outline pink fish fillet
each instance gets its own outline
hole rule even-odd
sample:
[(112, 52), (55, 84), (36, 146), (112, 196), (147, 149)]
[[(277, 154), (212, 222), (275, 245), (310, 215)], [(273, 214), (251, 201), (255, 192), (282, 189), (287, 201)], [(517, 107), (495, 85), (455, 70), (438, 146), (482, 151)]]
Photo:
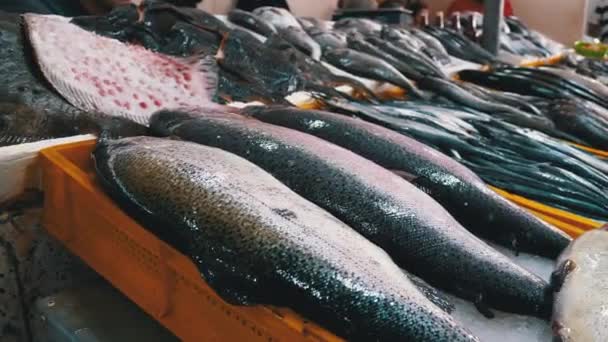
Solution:
[(215, 90), (217, 76), (214, 57), (185, 59), (172, 57), (152, 52), (140, 46), (127, 44), (89, 32), (69, 22), (69, 18), (47, 15), (24, 14), (28, 35), (38, 63), (44, 75), (55, 89), (71, 104), (83, 110), (100, 112), (112, 115), (126, 117), (147, 126), (150, 115), (161, 108), (196, 107), (211, 105), (211, 99)]

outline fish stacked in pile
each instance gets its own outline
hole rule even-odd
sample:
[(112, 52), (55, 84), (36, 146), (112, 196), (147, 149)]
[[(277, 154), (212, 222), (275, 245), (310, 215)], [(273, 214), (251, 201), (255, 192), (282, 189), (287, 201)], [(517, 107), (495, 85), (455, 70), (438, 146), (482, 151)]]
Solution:
[[(497, 310), (547, 319), (552, 315), (555, 287), (489, 245), (485, 240), (510, 249), (554, 259), (569, 245), (571, 238), (491, 191), (483, 180), (529, 182), (528, 189), (563, 181), (562, 196), (595, 203), (601, 210), (591, 212), (603, 217), (603, 187), (607, 185), (603, 162), (546, 135), (573, 137), (584, 143), (601, 141), (601, 137), (588, 138), (584, 130), (566, 129), (546, 112), (555, 110), (550, 99), (531, 105), (521, 95), (500, 93), (450, 80), (440, 66), (451, 63), (453, 49), (434, 37), (433, 30), (399, 29), (363, 20), (344, 20), (333, 25), (310, 19), (297, 19), (278, 9), (264, 7), (252, 13), (233, 11), (225, 22), (201, 11), (178, 8), (157, 1), (119, 8), (105, 17), (67, 18), (33, 15), (0, 17), (2, 72), (9, 79), (0, 86), (0, 131), (8, 144), (91, 131), (102, 136), (93, 155), (99, 181), (118, 204), (145, 227), (193, 259), (205, 280), (228, 302), (242, 305), (265, 304), (288, 307), (351, 340), (478, 341), (465, 325), (450, 315), (452, 305), (437, 288), (473, 303), (488, 318)], [(337, 112), (299, 110), (289, 106), (284, 97), (299, 90), (312, 92)], [(368, 80), (390, 83), (405, 89), (410, 101), (379, 104)], [(601, 118), (603, 105), (599, 92), (570, 85), (560, 102), (575, 94)], [(257, 99), (274, 105), (235, 109), (212, 102)], [(532, 174), (520, 171), (531, 165), (547, 176), (535, 184)], [(349, 85), (355, 93), (334, 90), (338, 85)], [(495, 170), (502, 161), (511, 163), (502, 173)], [(499, 142), (498, 153), (488, 147)], [(579, 211), (591, 214), (584, 205)]]

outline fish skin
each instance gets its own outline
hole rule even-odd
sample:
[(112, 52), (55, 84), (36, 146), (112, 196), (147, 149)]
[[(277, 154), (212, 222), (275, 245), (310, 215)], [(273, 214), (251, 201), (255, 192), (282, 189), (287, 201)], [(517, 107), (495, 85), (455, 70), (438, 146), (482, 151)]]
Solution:
[(380, 35), (381, 31), (383, 27), (379, 22), (369, 19), (363, 18), (344, 18), (334, 22), (333, 29), (337, 31), (342, 31), (348, 33), (357, 33), (361, 34), (365, 36), (373, 36)]
[(311, 37), (313, 39), (320, 45), (322, 50), (338, 48), (346, 48), (348, 44), (347, 41), (346, 35), (336, 32), (328, 31), (324, 31), (312, 28), (307, 31)]
[(276, 28), (262, 19), (256, 15), (250, 12), (244, 11), (238, 9), (234, 9), (229, 12), (228, 16), (228, 20), (236, 24), (244, 27), (262, 35), (266, 37), (277, 33)]
[(5, 146), (83, 134), (93, 134), (109, 138), (116, 138), (141, 135), (147, 134), (147, 128), (123, 118), (109, 116), (99, 113), (84, 112), (72, 107), (67, 107), (56, 113), (50, 108), (45, 110), (17, 103), (0, 102), (0, 147)]
[(243, 31), (233, 30), (225, 39), (218, 53), (218, 62), (220, 66), (243, 79), (272, 94), (277, 97), (284, 97), (298, 91), (319, 91), (339, 98), (344, 96), (333, 88), (339, 85), (349, 85), (358, 92), (370, 98), (374, 98), (374, 94), (362, 84), (354, 80), (333, 75), (327, 68), (300, 51), (277, 35), (271, 36), (262, 44), (249, 34)]
[(552, 257), (556, 257), (569, 243), (570, 238), (555, 228), (548, 225), (491, 191), (481, 179), (467, 168), (442, 153), (403, 135), (380, 126), (357, 119), (329, 112), (282, 107), (252, 107), (245, 108), (246, 113), (261, 121), (293, 129), (313, 135), (348, 149), (388, 169), (408, 173), (413, 178), (410, 182), (424, 188), (427, 193), (441, 204), (466, 228), (478, 235), (511, 248), (514, 237), (520, 251)]
[(371, 44), (362, 39), (355, 37), (350, 36), (347, 38), (348, 48), (362, 52), (383, 60), (389, 63), (405, 76), (415, 81), (423, 77), (421, 73), (417, 70), (412, 67), (408, 64), (378, 49), (378, 47)]
[(37, 67), (28, 44), (24, 39), (22, 27), (22, 19), (20, 15), (0, 12), (0, 58), (0, 73), (3, 77), (3, 82), (0, 82), (0, 97), (3, 102), (12, 102), (25, 105), (40, 111), (47, 110), (59, 113), (63, 111), (69, 111), (74, 108), (53, 90)]
[(440, 205), (422, 191), (393, 173), (347, 150), (307, 134), (262, 122), (235, 114), (203, 112), (193, 113), (161, 111), (152, 116), (151, 127), (153, 134), (169, 135), (223, 149), (246, 158), (260, 166), (305, 198), (322, 207), (387, 251), (398, 265), (435, 286), (471, 300), (483, 298), (483, 303), (502, 310), (546, 317), (550, 312), (550, 300), (547, 296), (547, 284), (535, 275), (520, 267), (461, 227)]
[[(608, 340), (608, 332), (605, 328), (608, 323), (605, 313), (605, 309), (608, 304), (608, 297), (605, 292), (608, 272), (608, 233), (604, 228), (585, 233), (572, 243), (569, 247), (558, 259), (558, 271), (565, 266), (562, 274), (556, 274), (555, 279), (563, 283), (556, 294), (553, 315), (553, 322), (554, 334), (564, 342), (596, 342)], [(567, 266), (563, 263), (570, 262)]]
[(384, 252), (322, 209), (303, 199), (258, 167), (237, 156), (221, 150), (192, 143), (145, 137), (101, 142), (93, 153), (97, 173), (104, 186), (123, 208), (141, 223), (194, 260), (208, 284), (229, 302), (242, 305), (265, 304), (289, 307), (340, 335), (358, 341), (392, 341), (396, 340), (429, 341), (479, 341), (455, 322), (451, 317), (429, 302), (415, 287)]
[(321, 46), (302, 29), (296, 27), (278, 28), (279, 35), (300, 50), (310, 56), (313, 60), (319, 61), (321, 57), (322, 51)]
[(140, 46), (128, 45), (116, 40), (100, 36), (80, 28), (62, 17), (25, 14), (26, 31), (35, 52), (36, 60), (46, 78), (60, 94), (80, 110), (102, 112), (111, 115), (125, 117), (139, 123), (146, 124), (151, 114), (158, 109), (185, 106), (195, 106), (211, 102), (216, 87), (217, 75), (209, 64), (209, 60), (186, 60), (154, 53)]
[(409, 80), (394, 67), (388, 63), (373, 56), (346, 48), (341, 49), (333, 49), (324, 51), (323, 59), (333, 65), (355, 75), (363, 77), (387, 82), (403, 88), (407, 91), (409, 95), (415, 98), (424, 98), (425, 96), (417, 89), (413, 83)]
[(497, 103), (489, 102), (477, 97), (466, 90), (461, 88), (456, 84), (444, 79), (433, 77), (425, 77), (417, 81), (418, 86), (423, 89), (436, 92), (438, 94), (444, 96), (450, 100), (470, 108), (497, 115), (505, 119), (505, 121), (512, 122), (520, 126), (537, 129), (543, 131), (552, 131), (555, 127), (554, 123), (546, 117), (534, 116), (510, 106)]
[(583, 144), (600, 149), (608, 149), (608, 121), (601, 117), (601, 115), (597, 115), (593, 109), (572, 99), (552, 99), (550, 100), (540, 101), (539, 105), (556, 124), (557, 128), (565, 132), (574, 136), (578, 139), (583, 141)]
[(384, 53), (389, 54), (395, 58), (409, 64), (414, 68), (424, 75), (442, 78), (447, 78), (446, 74), (429, 58), (423, 54), (412, 50), (412, 49), (397, 42), (392, 42), (376, 37), (370, 37), (366, 40), (373, 45), (381, 49)]

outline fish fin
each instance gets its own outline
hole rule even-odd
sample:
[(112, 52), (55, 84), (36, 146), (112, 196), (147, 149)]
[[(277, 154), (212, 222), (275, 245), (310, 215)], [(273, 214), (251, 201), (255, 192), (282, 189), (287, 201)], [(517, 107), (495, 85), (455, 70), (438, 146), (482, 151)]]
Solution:
[(479, 293), (481, 294), (478, 294), (473, 303), (478, 311), (485, 317), (489, 319), (491, 319), (495, 317), (495, 315), (490, 309), (483, 301), (483, 294)]
[(575, 270), (577, 266), (575, 262), (569, 259), (567, 259), (561, 263), (551, 275), (551, 289), (555, 292), (559, 292), (561, 289), (567, 277), (571, 272)]
[(400, 170), (390, 169), (390, 171), (404, 179), (409, 182), (415, 182), (419, 177), (403, 170)]
[(445, 312), (449, 314), (453, 312), (456, 306), (441, 292), (426, 282), (422, 279), (414, 275), (404, 271), (404, 273), (409, 279), (418, 289), (421, 293), (435, 305)]
[(219, 66), (214, 56), (208, 55), (202, 57), (201, 61), (199, 65), (199, 69), (203, 74), (205, 78), (205, 83), (209, 94), (212, 94), (212, 98), (207, 100), (210, 100), (217, 95), (217, 90), (219, 82)]

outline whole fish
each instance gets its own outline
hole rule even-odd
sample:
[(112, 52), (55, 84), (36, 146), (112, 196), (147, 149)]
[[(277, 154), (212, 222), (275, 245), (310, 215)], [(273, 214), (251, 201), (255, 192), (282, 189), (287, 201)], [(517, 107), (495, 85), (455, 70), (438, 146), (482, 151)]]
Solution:
[(553, 318), (553, 329), (557, 341), (570, 342), (596, 342), (608, 340), (608, 332), (605, 328), (608, 323), (605, 313), (608, 301), (605, 291), (608, 278), (608, 232), (604, 229), (587, 232), (573, 242), (558, 259), (558, 266), (552, 277), (553, 284), (557, 291), (554, 305)]
[(447, 156), (408, 137), (380, 126), (357, 119), (328, 112), (281, 107), (252, 106), (245, 109), (246, 113), (262, 121), (308, 133), (348, 149), (404, 177), (422, 189), (441, 204), (466, 228), (481, 237), (526, 252), (555, 258), (569, 243), (570, 238), (557, 229), (546, 224), (488, 189), (484, 182), (467, 168)]
[(278, 31), (281, 37), (289, 42), (300, 50), (308, 55), (313, 59), (318, 61), (321, 57), (322, 51), (320, 45), (303, 30), (301, 28), (291, 27), (285, 28), (279, 28)]
[(330, 32), (331, 30), (331, 22), (320, 19), (313, 17), (298, 17), (297, 19), (299, 23), (303, 29), (310, 33), (309, 30), (312, 29)]
[(362, 18), (344, 18), (335, 22), (333, 28), (334, 30), (346, 32), (348, 33), (353, 32), (362, 34), (366, 36), (373, 35), (379, 35), (382, 29), (382, 24), (376, 21), (368, 19)]
[(350, 78), (333, 75), (325, 66), (309, 57), (275, 34), (262, 43), (244, 31), (233, 30), (225, 39), (218, 53), (218, 62), (222, 69), (226, 70), (253, 84), (258, 88), (270, 93), (275, 97), (284, 97), (298, 91), (316, 91), (336, 97), (344, 96), (333, 88), (339, 85), (349, 85), (358, 92), (374, 99), (373, 93), (366, 87), (360, 83)]
[(327, 49), (342, 48), (347, 48), (347, 39), (346, 35), (338, 32), (326, 31), (319, 30), (315, 29), (309, 29), (308, 33), (311, 37), (313, 39), (319, 44), (323, 51)]
[(24, 14), (28, 36), (33, 47), (36, 60), (47, 80), (69, 102), (81, 110), (99, 112), (129, 118), (138, 123), (147, 124), (149, 115), (158, 109), (185, 106), (196, 106), (206, 103), (210, 103), (215, 91), (217, 80), (217, 72), (212, 70), (215, 60), (181, 59), (151, 52), (140, 46), (125, 44), (117, 40), (100, 36), (80, 28), (63, 17)]
[(344, 70), (355, 75), (371, 79), (388, 82), (406, 90), (411, 97), (416, 98), (424, 98), (425, 96), (417, 89), (413, 83), (402, 74), (394, 67), (388, 63), (373, 56), (347, 48), (335, 49), (326, 50), (323, 55), (323, 59), (334, 66)]
[(402, 44), (397, 44), (397, 42), (392, 42), (376, 37), (369, 37), (366, 41), (381, 49), (381, 51), (392, 56), (397, 59), (409, 64), (414, 68), (425, 75), (438, 77), (442, 78), (446, 78), (445, 73), (429, 58), (423, 54), (413, 50)]
[(536, 102), (536, 106), (543, 109), (547, 114), (555, 123), (557, 128), (565, 132), (574, 136), (579, 141), (589, 146), (601, 149), (608, 149), (608, 120), (605, 119), (592, 108), (584, 104), (584, 102), (571, 99), (543, 99)]
[(441, 43), (441, 42), (431, 35), (427, 33), (420, 29), (414, 28), (410, 28), (409, 32), (420, 40), (423, 41), (425, 46), (423, 50), (427, 55), (437, 61), (443, 64), (448, 64), (451, 62), (451, 58), (445, 48)]
[(0, 102), (0, 146), (12, 145), (89, 133), (109, 137), (121, 137), (143, 135), (147, 134), (147, 128), (123, 118), (110, 116), (99, 113), (89, 113), (68, 106), (57, 113), (51, 108), (45, 110), (28, 106), (23, 104)]
[(365, 53), (387, 62), (394, 67), (405, 76), (415, 81), (423, 77), (421, 73), (406, 62), (404, 62), (397, 58), (378, 49), (379, 48), (358, 37), (351, 36), (347, 37), (348, 47), (359, 52)]
[(244, 27), (262, 35), (267, 37), (278, 32), (272, 25), (265, 21), (261, 18), (250, 12), (244, 11), (237, 9), (232, 9), (228, 15), (228, 19), (232, 22), (236, 24)]
[(274, 26), (277, 30), (284, 29), (290, 27), (302, 28), (298, 21), (288, 10), (282, 8), (267, 6), (256, 8), (252, 13), (266, 22)]
[(496, 62), (496, 58), (491, 54), (476, 43), (472, 41), (456, 31), (446, 28), (441, 28), (430, 26), (426, 26), (424, 29), (425, 32), (431, 35), (440, 41), (446, 49), (450, 55), (457, 57), (461, 59), (484, 65), (487, 64), (491, 64)]
[(551, 299), (547, 296), (547, 284), (535, 275), (518, 266), (467, 231), (429, 196), (398, 176), (374, 163), (340, 147), (310, 135), (234, 114), (200, 111), (194, 113), (161, 111), (152, 118), (151, 125), (154, 134), (169, 135), (223, 149), (243, 157), (257, 164), (302, 196), (325, 209), (388, 252), (398, 265), (435, 286), (476, 302), (479, 308), (488, 314), (487, 305), (503, 310), (545, 317), (549, 316)]
[(265, 304), (289, 307), (340, 335), (356, 341), (393, 341), (398, 339), (421, 341), (478, 341), (475, 337), (454, 322), (451, 317), (429, 302), (415, 287), (384, 252), (322, 209), (303, 199), (258, 167), (237, 156), (218, 149), (185, 142), (143, 137), (101, 142), (94, 152), (95, 167), (102, 184), (126, 211), (151, 231), (193, 259), (207, 283), (229, 302), (242, 305)]
[(522, 111), (516, 108), (506, 105), (487, 101), (474, 95), (450, 81), (435, 77), (425, 77), (417, 81), (420, 88), (431, 91), (433, 91), (438, 94), (444, 96), (450, 100), (462, 105), (478, 110), (496, 115), (501, 117), (508, 121), (523, 127), (533, 128), (543, 131), (552, 131), (555, 126), (553, 122), (547, 118), (542, 116), (535, 116)]

